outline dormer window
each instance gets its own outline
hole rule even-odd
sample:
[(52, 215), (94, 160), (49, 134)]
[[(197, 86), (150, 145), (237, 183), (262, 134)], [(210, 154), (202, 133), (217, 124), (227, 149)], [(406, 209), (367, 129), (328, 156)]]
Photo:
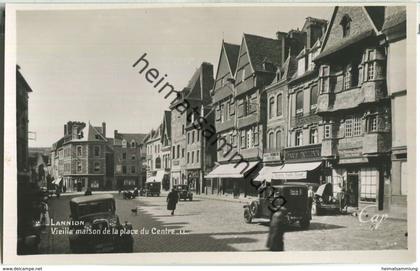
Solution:
[(127, 147), (127, 142), (124, 138), (122, 141), (122, 147), (125, 148)]
[(349, 36), (350, 32), (350, 29), (351, 19), (347, 13), (346, 15), (344, 15), (340, 23), (342, 27), (343, 35), (343, 37), (345, 37)]
[(136, 148), (136, 143), (133, 139), (131, 142), (131, 148)]

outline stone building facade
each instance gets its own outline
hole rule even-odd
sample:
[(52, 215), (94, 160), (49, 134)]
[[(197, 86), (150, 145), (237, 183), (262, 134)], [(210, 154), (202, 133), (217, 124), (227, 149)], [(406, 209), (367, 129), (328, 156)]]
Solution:
[[(104, 123), (99, 127), (95, 127), (88, 123), (88, 128), (84, 122), (73, 122), (71, 121), (64, 125), (64, 136), (52, 146), (51, 159), (53, 167), (53, 177), (60, 186), (65, 186), (67, 191), (85, 190), (89, 188), (93, 190), (103, 190), (112, 188), (112, 176), (108, 176), (106, 169), (107, 161), (107, 153), (112, 152), (108, 145), (108, 141), (106, 137), (106, 124)], [(84, 134), (87, 127), (87, 135)]]
[(145, 158), (144, 151), (145, 147), (143, 143), (146, 134), (136, 133), (121, 133), (115, 130), (114, 135), (112, 147), (114, 174), (115, 178), (114, 178), (112, 186), (121, 189), (131, 189), (135, 187), (143, 187), (146, 179), (146, 173), (143, 167), (144, 159)]
[[(172, 145), (171, 168), (171, 187), (180, 184), (188, 184), (193, 190), (202, 189), (203, 171), (202, 164), (206, 151), (204, 147), (201, 135), (197, 136), (199, 131), (193, 127), (194, 120), (206, 113), (211, 100), (210, 97), (210, 91), (214, 83), (213, 72), (213, 66), (209, 63), (203, 62), (190, 79), (187, 86), (182, 91), (180, 97), (173, 101), (170, 106), (171, 112), (171, 141)], [(188, 145), (188, 137), (192, 143), (194, 133), (194, 144)], [(197, 160), (200, 162), (191, 162)]]
[(209, 63), (202, 63), (191, 79), (189, 85), (189, 91), (185, 98), (188, 101), (189, 107), (186, 112), (187, 118), (185, 133), (186, 139), (186, 168), (185, 172), (188, 184), (191, 190), (199, 194), (204, 190), (205, 185), (204, 180), (204, 175), (208, 169), (213, 167), (216, 147), (215, 144), (210, 144), (215, 140), (210, 138), (208, 139), (204, 136), (201, 130), (197, 129), (197, 120), (201, 118), (205, 119), (208, 125), (214, 125), (214, 115), (211, 106), (211, 91), (214, 84), (213, 69), (213, 65)]
[(384, 209), (389, 210), (394, 213), (406, 213), (408, 185), (407, 156), (407, 112), (406, 99), (407, 93), (406, 70), (406, 54), (407, 50), (406, 33), (406, 12), (405, 7), (393, 6), (395, 7), (386, 7), (384, 24), (381, 31), (386, 35), (387, 57), (387, 74), (386, 72), (388, 90), (388, 94), (391, 100), (392, 137), (391, 150), (391, 185), (385, 186), (384, 205)]
[(384, 207), (384, 191), (390, 182), (390, 171), (391, 165), (390, 154), (392, 141), (391, 136), (391, 106), (387, 88), (386, 72), (386, 51), (384, 46), (385, 38), (381, 31), (384, 21), (385, 7), (336, 7), (334, 11), (324, 39), (322, 45), (320, 54), (316, 58), (314, 62), (320, 65), (318, 82), (320, 91), (318, 100), (317, 111), (322, 118), (321, 126), (323, 130), (321, 154), (329, 171), (326, 175), (327, 181), (332, 182), (335, 189), (339, 186), (344, 187), (349, 194), (349, 205), (356, 208), (360, 208), (368, 204), (375, 205), (381, 211)]

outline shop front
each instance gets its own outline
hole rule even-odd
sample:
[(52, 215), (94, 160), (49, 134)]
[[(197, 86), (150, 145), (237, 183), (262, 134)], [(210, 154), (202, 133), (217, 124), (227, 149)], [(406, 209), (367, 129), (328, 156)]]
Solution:
[(259, 169), (262, 167), (262, 163), (258, 161), (254, 161), (252, 162), (244, 162), (239, 164), (235, 163), (222, 164), (218, 166), (205, 176), (205, 179), (210, 180), (210, 183), (207, 181), (208, 188), (207, 193), (216, 194), (228, 194), (234, 197), (238, 197), (242, 194), (244, 196), (252, 195), (256, 195), (257, 191), (255, 187), (251, 183), (255, 178)]
[(373, 158), (367, 158), (354, 159), (343, 159), (335, 163), (327, 163), (327, 166), (331, 167), (331, 175), (326, 177), (333, 185), (333, 192), (335, 194), (341, 191), (345, 193), (347, 197), (347, 206), (352, 207), (359, 210), (367, 206), (375, 206), (377, 210), (384, 210), (384, 194), (386, 183), (390, 182), (389, 164), (383, 162), (387, 159)]
[(187, 183), (190, 189), (190, 191), (197, 193), (195, 194), (200, 194), (201, 186), (201, 170), (199, 169), (188, 169), (190, 170), (186, 170), (187, 178)]

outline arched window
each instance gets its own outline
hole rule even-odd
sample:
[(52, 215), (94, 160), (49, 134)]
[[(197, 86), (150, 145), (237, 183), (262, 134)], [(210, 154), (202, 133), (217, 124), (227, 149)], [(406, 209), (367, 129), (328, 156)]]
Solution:
[(274, 101), (274, 97), (271, 97), (269, 100), (269, 117), (270, 119), (274, 117), (274, 106), (275, 102)]
[(273, 149), (274, 147), (274, 133), (272, 132), (271, 131), (268, 135), (268, 147), (269, 149)]
[(342, 27), (343, 37), (345, 37), (349, 36), (350, 32), (350, 29), (351, 19), (348, 14), (345, 14), (342, 18), (341, 22), (340, 23)]
[(281, 132), (280, 130), (276, 132), (276, 149), (279, 150), (281, 149)]
[(161, 167), (161, 161), (160, 157), (157, 157), (155, 160), (155, 167), (156, 169), (160, 169)]
[(281, 93), (277, 95), (277, 116), (282, 116), (283, 110), (282, 105), (283, 101), (282, 97), (283, 99), (282, 95), (283, 97), (282, 93)]
[(131, 142), (131, 148), (135, 148), (136, 147), (136, 143), (133, 139)]
[(304, 98), (303, 95), (303, 91), (300, 91), (296, 93), (296, 115), (300, 115), (303, 114), (303, 101), (304, 103), (303, 98)]
[(127, 142), (124, 138), (122, 141), (122, 147), (125, 148), (127, 147)]

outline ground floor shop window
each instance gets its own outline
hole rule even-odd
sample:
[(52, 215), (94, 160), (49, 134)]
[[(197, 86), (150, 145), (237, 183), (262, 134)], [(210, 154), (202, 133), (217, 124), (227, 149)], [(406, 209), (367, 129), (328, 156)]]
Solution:
[(376, 201), (377, 187), (378, 182), (379, 178), (379, 171), (374, 168), (363, 168), (361, 169), (360, 178), (361, 176), (360, 183), (360, 200), (363, 201), (369, 201), (374, 202)]
[(99, 181), (97, 180), (93, 180), (92, 182), (91, 180), (90, 187), (93, 189), (98, 189), (99, 187)]
[(129, 179), (125, 179), (124, 182), (124, 186), (134, 186), (136, 184), (135, 180)]

